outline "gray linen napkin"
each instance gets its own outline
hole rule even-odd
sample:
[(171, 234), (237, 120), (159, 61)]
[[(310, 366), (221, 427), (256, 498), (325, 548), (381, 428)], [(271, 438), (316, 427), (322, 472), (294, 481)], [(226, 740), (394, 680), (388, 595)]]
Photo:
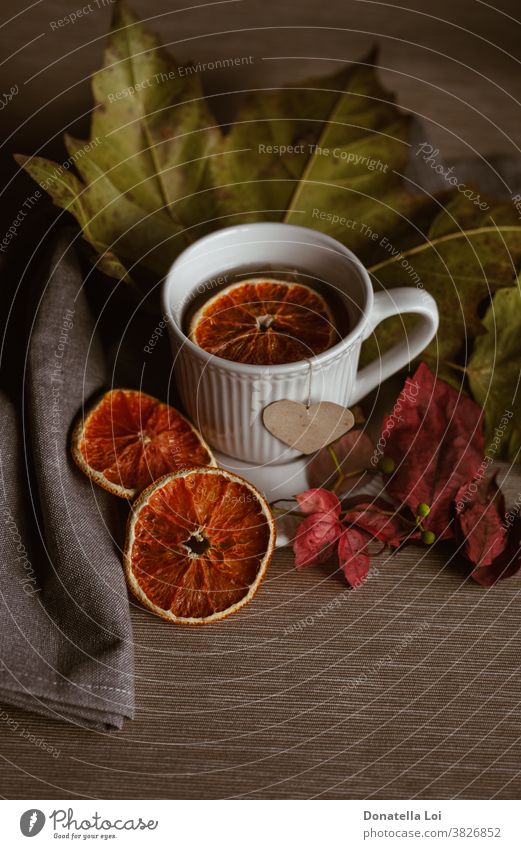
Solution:
[(106, 384), (105, 359), (83, 287), (83, 279), (75, 252), (62, 235), (53, 254), (50, 275), (31, 322), (23, 378), (24, 404), (19, 406), (2, 393), (0, 403), (0, 699), (9, 704), (95, 728), (120, 729), (125, 717), (133, 717), (134, 703), (132, 638), (128, 598), (116, 539), (122, 518), (117, 500), (97, 488), (74, 466), (69, 450), (70, 428), (81, 406)]

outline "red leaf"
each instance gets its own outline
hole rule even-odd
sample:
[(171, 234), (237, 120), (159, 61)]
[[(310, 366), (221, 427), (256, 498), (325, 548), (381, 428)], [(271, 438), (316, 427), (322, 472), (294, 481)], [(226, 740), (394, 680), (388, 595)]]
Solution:
[(358, 586), (367, 576), (370, 566), (370, 560), (367, 550), (367, 536), (354, 528), (350, 528), (343, 531), (338, 544), (338, 550), (339, 564), (343, 571), (347, 582), (353, 587)]
[(337, 495), (326, 489), (319, 488), (315, 489), (310, 489), (303, 492), (295, 497), (302, 511), (307, 514), (320, 513), (330, 514), (337, 517), (340, 513), (341, 507), (340, 502)]
[(488, 566), (479, 566), (474, 569), (472, 573), (472, 578), (484, 587), (490, 587), (498, 581), (503, 580), (512, 576), (518, 572), (521, 566), (521, 518), (518, 513), (513, 521), (507, 536), (507, 545), (503, 552)]
[(333, 555), (336, 542), (344, 529), (337, 517), (332, 514), (317, 513), (309, 516), (301, 522), (298, 528), (293, 547), (296, 569), (321, 563)]
[[(333, 449), (343, 474), (345, 475), (368, 468), (374, 452), (374, 444), (363, 430), (356, 429), (350, 431), (327, 448), (323, 448), (314, 455), (308, 467), (308, 475), (310, 482), (317, 486), (326, 486), (331, 488), (335, 485), (338, 475), (338, 471), (329, 449)], [(359, 483), (359, 478), (348, 478), (339, 491), (343, 492)]]
[[(410, 538), (413, 529), (405, 524), (401, 518), (394, 511), (392, 505), (386, 505), (381, 508), (374, 502), (370, 503), (363, 503), (358, 505), (344, 514), (344, 524), (352, 526), (356, 526), (375, 538), (397, 548), (405, 538)], [(419, 536), (415, 530), (413, 536)], [(386, 515), (391, 512), (394, 515)]]
[(474, 489), (473, 480), (461, 487), (456, 496), (456, 530), (464, 545), (464, 554), (475, 567), (471, 574), (472, 578), (484, 587), (490, 587), (498, 581), (510, 577), (518, 572), (521, 566), (521, 518), (518, 512), (514, 515), (505, 513), (505, 504), (503, 496), (493, 479), (482, 480)]
[(434, 532), (438, 538), (449, 538), (453, 536), (451, 521), (453, 500), (460, 487), (475, 476), (483, 460), (482, 411), (476, 403), (436, 377), (423, 362), (412, 378), (408, 378), (391, 414), (384, 421), (378, 447), (395, 461), (396, 468), (389, 480), (387, 490), (390, 495), (410, 508), (414, 515), (419, 503), (427, 503), (431, 509), (429, 516), (422, 522), (425, 528)]
[(474, 481), (467, 482), (456, 493), (456, 534), (463, 544), (463, 551), (468, 560), (480, 568), (490, 566), (505, 549), (507, 544), (507, 531), (505, 525), (505, 505), (504, 498), (496, 483), (494, 478), (483, 479), (479, 484)]

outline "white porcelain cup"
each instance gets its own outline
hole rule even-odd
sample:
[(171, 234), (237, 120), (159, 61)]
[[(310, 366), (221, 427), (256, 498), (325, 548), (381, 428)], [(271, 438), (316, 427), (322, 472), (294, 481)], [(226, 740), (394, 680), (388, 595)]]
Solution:
[[(268, 404), (281, 399), (313, 403), (327, 401), (345, 405), (355, 404), (380, 383), (420, 354), (435, 335), (438, 325), (438, 311), (434, 299), (422, 289), (406, 287), (374, 293), (368, 272), (352, 252), (334, 239), (311, 229), (279, 223), (254, 223), (224, 229), (202, 238), (183, 252), (173, 264), (164, 283), (163, 303), (173, 349), (175, 375), (180, 396), (190, 418), (211, 446), (227, 455), (254, 464), (281, 463), (295, 459), (300, 454), (272, 435), (263, 425), (262, 412)], [(233, 272), (244, 267), (273, 268), (297, 268), (331, 285), (344, 303), (350, 318), (350, 331), (337, 344), (308, 360), (272, 366), (241, 364), (212, 355), (191, 342), (183, 330), (183, 318), (190, 301), (208, 292), (209, 298), (221, 284), (234, 282)], [(421, 319), (404, 339), (372, 363), (358, 371), (361, 344), (385, 318), (405, 313), (417, 313)]]

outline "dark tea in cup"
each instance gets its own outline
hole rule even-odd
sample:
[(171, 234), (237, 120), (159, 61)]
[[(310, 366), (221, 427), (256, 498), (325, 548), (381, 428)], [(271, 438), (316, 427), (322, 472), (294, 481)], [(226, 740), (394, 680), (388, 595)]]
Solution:
[(308, 274), (292, 269), (242, 269), (232, 274), (221, 275), (220, 284), (210, 281), (198, 287), (198, 294), (186, 312), (185, 319), (186, 333), (192, 341), (207, 352), (234, 362), (261, 365), (276, 365), (304, 360), (322, 353), (340, 341), (349, 331), (349, 318), (344, 304), (329, 286)]

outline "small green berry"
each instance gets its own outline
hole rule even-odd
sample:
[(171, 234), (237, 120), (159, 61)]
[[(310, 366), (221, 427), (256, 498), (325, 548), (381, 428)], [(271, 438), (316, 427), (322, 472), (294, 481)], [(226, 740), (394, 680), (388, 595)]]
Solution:
[(392, 457), (384, 456), (380, 458), (378, 465), (379, 470), (385, 474), (391, 474), (395, 469), (395, 463)]
[(422, 536), (422, 541), (427, 545), (431, 545), (435, 542), (436, 538), (436, 536), (434, 532), (426, 530), (427, 531), (423, 531)]
[(429, 514), (431, 509), (429, 505), (423, 502), (418, 505), (416, 512), (416, 516), (422, 518), (426, 518)]

